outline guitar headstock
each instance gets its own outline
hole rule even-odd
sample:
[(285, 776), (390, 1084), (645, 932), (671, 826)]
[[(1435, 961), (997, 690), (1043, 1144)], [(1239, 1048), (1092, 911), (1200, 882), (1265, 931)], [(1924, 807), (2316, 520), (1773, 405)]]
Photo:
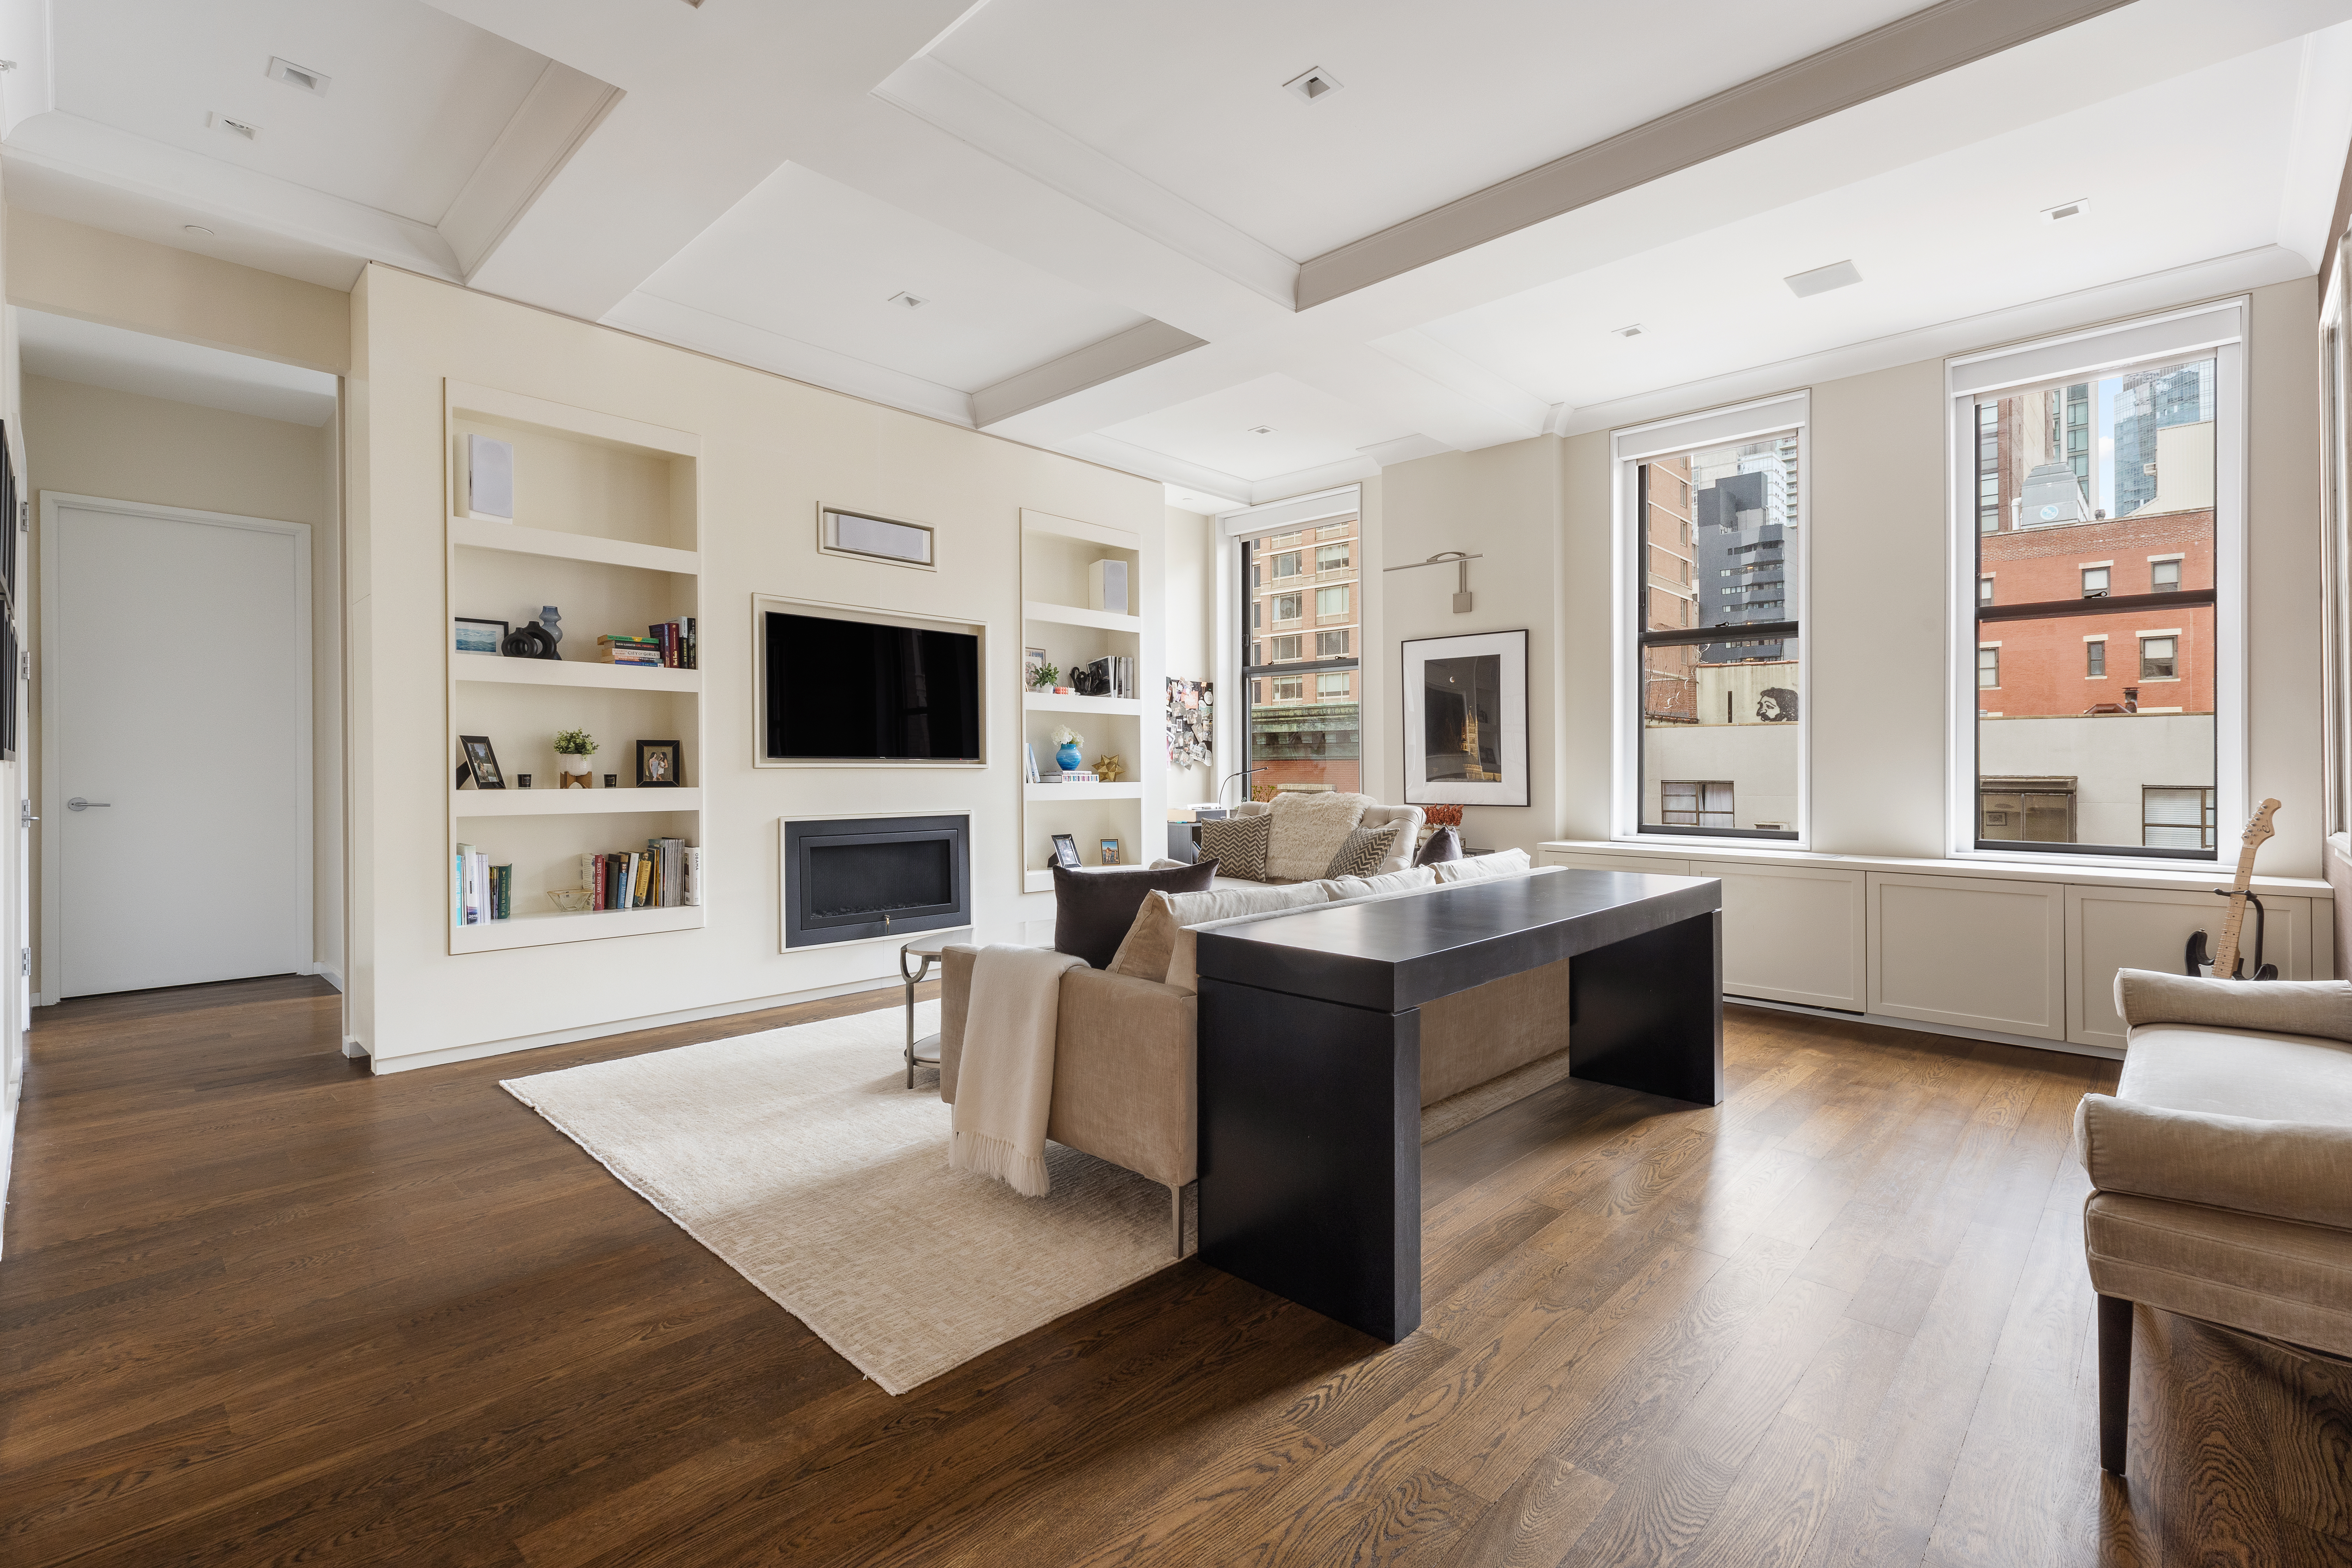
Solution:
[(2274, 798), (2265, 798), (2252, 816), (2242, 838), (2242, 847), (2251, 851), (2275, 835), (2271, 824), (2273, 816), (2282, 804)]

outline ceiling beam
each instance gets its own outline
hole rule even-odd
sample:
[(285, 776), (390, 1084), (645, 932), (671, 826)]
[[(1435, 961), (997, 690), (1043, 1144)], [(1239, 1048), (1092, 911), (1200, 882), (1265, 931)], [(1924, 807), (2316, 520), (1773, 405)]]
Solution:
[(1300, 266), (1295, 307), (1302, 311), (2011, 48), (2128, 4), (2130, 0), (1944, 0), (1937, 5), (1318, 257)]
[(1150, 321), (973, 392), (971, 405), (977, 426), (985, 429), (1018, 415), (1124, 376), (1203, 345), (1206, 341), (1160, 321)]

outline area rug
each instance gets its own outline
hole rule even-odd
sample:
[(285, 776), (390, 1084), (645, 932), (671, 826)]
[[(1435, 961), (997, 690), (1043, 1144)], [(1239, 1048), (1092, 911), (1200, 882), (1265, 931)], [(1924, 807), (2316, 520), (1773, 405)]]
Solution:
[[(1021, 1198), (1002, 1183), (948, 1169), (951, 1108), (939, 1100), (934, 1072), (905, 1088), (903, 1011), (896, 1007), (504, 1081), (503, 1085), (894, 1396), (1173, 1263), (1167, 1190), (1139, 1175), (1055, 1143), (1046, 1146), (1052, 1190), (1045, 1199)], [(919, 1005), (918, 1032), (939, 1028), (937, 1002)]]

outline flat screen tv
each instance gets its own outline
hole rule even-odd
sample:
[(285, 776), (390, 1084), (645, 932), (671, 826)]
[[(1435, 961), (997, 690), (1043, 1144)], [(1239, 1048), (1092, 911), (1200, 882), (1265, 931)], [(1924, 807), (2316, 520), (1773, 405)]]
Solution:
[(770, 611), (764, 614), (764, 754), (770, 760), (980, 762), (980, 637), (972, 634)]

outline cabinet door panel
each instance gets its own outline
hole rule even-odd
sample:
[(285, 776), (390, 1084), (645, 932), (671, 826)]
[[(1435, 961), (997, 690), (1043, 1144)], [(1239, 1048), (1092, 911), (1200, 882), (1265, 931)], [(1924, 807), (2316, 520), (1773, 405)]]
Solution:
[(2065, 1038), (2063, 885), (1987, 879), (1870, 873), (1867, 879), (1870, 995), (1869, 1012), (1961, 1027), (2055, 1039)]
[(1722, 880), (1724, 994), (1860, 1013), (1865, 1007), (1865, 879), (1862, 872), (1819, 868), (1694, 860), (1686, 874)]
[[(2126, 1031), (2113, 1005), (2114, 976), (2118, 968), (2132, 967), (2170, 973), (2183, 973), (2185, 942), (2193, 931), (2206, 931), (2209, 952), (2217, 942), (2227, 903), (2209, 893), (2072, 886), (2067, 887), (2068, 1040), (2080, 1044), (2124, 1047)], [(2312, 973), (2311, 900), (2281, 896), (2263, 900), (2269, 916), (2263, 957), (2278, 965), (2281, 979), (2304, 979)], [(2251, 971), (2253, 918), (2250, 910), (2245, 933), (2247, 965)]]

